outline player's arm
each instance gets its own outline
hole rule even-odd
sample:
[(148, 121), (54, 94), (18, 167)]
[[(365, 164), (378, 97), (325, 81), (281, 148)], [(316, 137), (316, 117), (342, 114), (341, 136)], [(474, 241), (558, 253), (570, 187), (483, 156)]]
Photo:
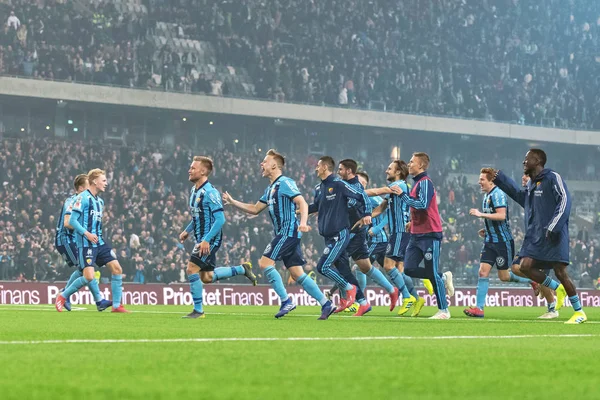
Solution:
[[(379, 205), (373, 209), (371, 217), (373, 218), (377, 217), (386, 211), (388, 207), (388, 200), (383, 200), (383, 202)], [(387, 224), (387, 216), (385, 216), (385, 219)]]
[(63, 225), (68, 229), (74, 230), (72, 226), (69, 223), (71, 215), (74, 202), (74, 201), (75, 200), (71, 201), (69, 205), (68, 205), (63, 218)]
[(571, 201), (570, 194), (567, 189), (565, 184), (560, 175), (556, 173), (552, 173), (551, 180), (552, 178), (552, 191), (557, 204), (552, 218), (547, 228), (547, 232), (546, 236), (549, 237), (560, 232), (567, 221), (569, 217), (571, 208)]
[(210, 230), (201, 238), (201, 242), (197, 246), (201, 255), (205, 255), (210, 253), (210, 243), (220, 232), (225, 222), (225, 218), (223, 209), (223, 205), (220, 194), (217, 191), (210, 193), (205, 198), (208, 203), (208, 207), (211, 215), (215, 218)]
[(320, 198), (321, 192), (319, 185), (315, 190), (314, 194), (313, 201), (309, 206), (308, 204), (308, 215), (313, 214), (318, 212), (318, 206)]
[(400, 187), (394, 187), (402, 190), (399, 194), (406, 203), (411, 207), (415, 209), (427, 209), (432, 201), (434, 193), (433, 183), (428, 179), (423, 179), (416, 184), (416, 196), (414, 197), (409, 194)]
[(371, 216), (373, 209), (368, 197), (364, 191), (360, 191), (360, 192), (345, 182), (341, 181), (339, 185), (342, 190), (341, 191), (347, 200), (354, 199), (355, 202), (347, 201), (348, 205), (357, 210), (361, 218), (361, 220), (357, 222), (357, 224), (361, 223), (363, 225), (370, 225), (372, 222), (372, 218)]
[(493, 181), (502, 191), (520, 205), (524, 208), (527, 190), (522, 188), (517, 185), (515, 181), (503, 173), (502, 171), (498, 170), (495, 175)]
[(89, 241), (95, 244), (98, 243), (98, 238), (96, 235), (89, 232), (79, 223), (79, 218), (81, 217), (83, 208), (83, 203), (87, 201), (86, 199), (79, 198), (74, 201), (73, 207), (71, 211), (71, 216), (72, 216), (69, 220), (69, 224), (72, 228), (75, 231), (79, 234), (86, 237)]
[(394, 193), (391, 189), (390, 187), (386, 186), (384, 187), (376, 188), (372, 188), (365, 190), (365, 193), (370, 197), (377, 196), (381, 196)]
[(506, 220), (506, 206), (502, 207), (498, 208), (496, 208), (496, 212), (491, 214), (482, 213), (477, 209), (471, 209), (469, 212), (470, 215), (475, 217), (480, 218), (486, 219), (494, 221), (502, 221)]
[[(369, 234), (372, 236), (375, 236), (383, 231), (383, 230), (388, 223), (388, 218), (387, 214), (384, 214), (384, 215), (380, 222), (369, 230)], [(384, 201), (378, 208), (382, 206), (388, 202)], [(372, 216), (376, 215), (376, 208)]]
[(309, 206), (305, 200), (301, 195), (299, 195), (295, 197), (294, 196), (293, 201), (299, 211), (300, 216), (299, 227), (298, 229), (302, 232), (307, 232), (311, 229), (308, 225)]
[(224, 204), (228, 205), (229, 204), (242, 211), (249, 214), (253, 215), (257, 215), (267, 208), (267, 201), (265, 196), (261, 197), (259, 201), (254, 204), (248, 203), (244, 203), (240, 201), (236, 200), (226, 191), (223, 195)]

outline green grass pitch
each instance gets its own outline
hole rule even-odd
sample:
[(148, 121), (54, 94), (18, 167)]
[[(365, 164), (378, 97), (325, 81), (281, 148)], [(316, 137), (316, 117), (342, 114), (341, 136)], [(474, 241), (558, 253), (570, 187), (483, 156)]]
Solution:
[(451, 308), (453, 318), (447, 322), (426, 320), (435, 310), (426, 307), (421, 318), (398, 317), (381, 306), (363, 318), (354, 318), (344, 314), (332, 316), (329, 321), (317, 321), (318, 307), (300, 307), (281, 320), (273, 319), (276, 307), (224, 306), (206, 308), (207, 318), (195, 320), (180, 319), (191, 307), (169, 306), (131, 306), (132, 315), (99, 313), (87, 306), (72, 312), (57, 313), (52, 306), (0, 306), (0, 399), (236, 399), (504, 399), (599, 399), (600, 392), (600, 309), (586, 308), (589, 323), (574, 326), (562, 324), (573, 313), (571, 308), (562, 309), (560, 321), (540, 321), (535, 318), (545, 311), (540, 308), (487, 308), (485, 320), (466, 319), (459, 308)]

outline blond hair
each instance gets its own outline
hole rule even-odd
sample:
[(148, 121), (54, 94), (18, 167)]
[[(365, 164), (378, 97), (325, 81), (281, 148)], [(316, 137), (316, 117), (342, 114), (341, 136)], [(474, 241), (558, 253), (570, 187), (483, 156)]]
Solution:
[(269, 149), (266, 154), (268, 156), (272, 156), (276, 162), (278, 167), (281, 169), (284, 167), (285, 163), (285, 159), (282, 154), (278, 153), (275, 149)]
[(193, 161), (195, 162), (199, 162), (208, 170), (208, 174), (209, 176), (213, 169), (213, 161), (209, 157), (201, 156), (194, 156)]
[(85, 187), (88, 182), (88, 175), (84, 174), (80, 174), (76, 176), (73, 183), (74, 188), (76, 191), (81, 187)]
[(480, 173), (485, 175), (486, 177), (489, 181), (493, 181), (496, 171), (494, 168), (487, 167), (480, 169)]
[(96, 179), (102, 175), (106, 175), (106, 173), (105, 171), (98, 168), (97, 168), (89, 171), (87, 175), (89, 184), (91, 185)]
[(421, 152), (415, 152), (414, 154), (413, 152), (413, 157), (415, 157), (419, 159), (421, 161), (422, 167), (423, 170), (427, 170), (429, 166), (430, 162), (430, 158), (427, 153)]

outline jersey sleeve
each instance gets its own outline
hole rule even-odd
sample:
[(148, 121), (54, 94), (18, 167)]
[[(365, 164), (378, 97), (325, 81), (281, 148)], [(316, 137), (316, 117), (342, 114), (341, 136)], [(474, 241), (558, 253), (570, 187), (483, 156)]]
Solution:
[(71, 215), (73, 208), (74, 203), (77, 197), (78, 196), (75, 196), (70, 198), (65, 201), (65, 210), (64, 215)]
[(259, 202), (266, 204), (268, 204), (268, 193), (270, 189), (270, 187), (267, 187), (265, 191), (259, 200)]
[(317, 185), (315, 188), (313, 201), (309, 206), (309, 214), (312, 214), (318, 212), (319, 200), (320, 200), (321, 192), (321, 185)]
[(291, 199), (295, 198), (301, 194), (295, 182), (294, 181), (290, 179), (285, 179), (280, 185), (280, 193), (285, 196)]
[(506, 194), (499, 189), (494, 191), (491, 198), (492, 199), (492, 203), (495, 209), (502, 208), (506, 208), (507, 206), (507, 198)]
[(80, 194), (73, 200), (71, 206), (70, 205), (71, 210), (70, 213), (83, 213), (86, 209), (88, 205), (89, 200), (87, 196)]
[(206, 194), (206, 202), (211, 213), (215, 213), (221, 211), (223, 211), (223, 206), (221, 197), (220, 193), (216, 190), (212, 190)]
[(547, 228), (549, 231), (556, 232), (560, 232), (562, 228), (568, 221), (571, 209), (571, 197), (566, 185), (561, 177), (558, 173), (552, 172), (552, 190), (556, 204), (553, 216)]

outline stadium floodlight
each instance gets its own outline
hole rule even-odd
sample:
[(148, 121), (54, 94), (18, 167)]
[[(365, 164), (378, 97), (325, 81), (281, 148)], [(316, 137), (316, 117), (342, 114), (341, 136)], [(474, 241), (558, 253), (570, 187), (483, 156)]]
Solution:
[(46, 127), (46, 130), (50, 130), (50, 126), (48, 124)]
[(78, 128), (76, 127), (74, 127), (73, 130), (74, 132), (78, 132)]
[(21, 128), (20, 131), (23, 132), (25, 131), (25, 128)]
[(213, 125), (213, 121), (210, 121), (209, 124), (212, 125)]
[(234, 141), (235, 144), (239, 143), (239, 141), (240, 140), (236, 139)]
[(73, 120), (70, 119), (66, 122), (70, 125), (72, 125), (73, 124)]
[(186, 116), (185, 118), (184, 116), (182, 119), (183, 122), (186, 122), (187, 120)]

